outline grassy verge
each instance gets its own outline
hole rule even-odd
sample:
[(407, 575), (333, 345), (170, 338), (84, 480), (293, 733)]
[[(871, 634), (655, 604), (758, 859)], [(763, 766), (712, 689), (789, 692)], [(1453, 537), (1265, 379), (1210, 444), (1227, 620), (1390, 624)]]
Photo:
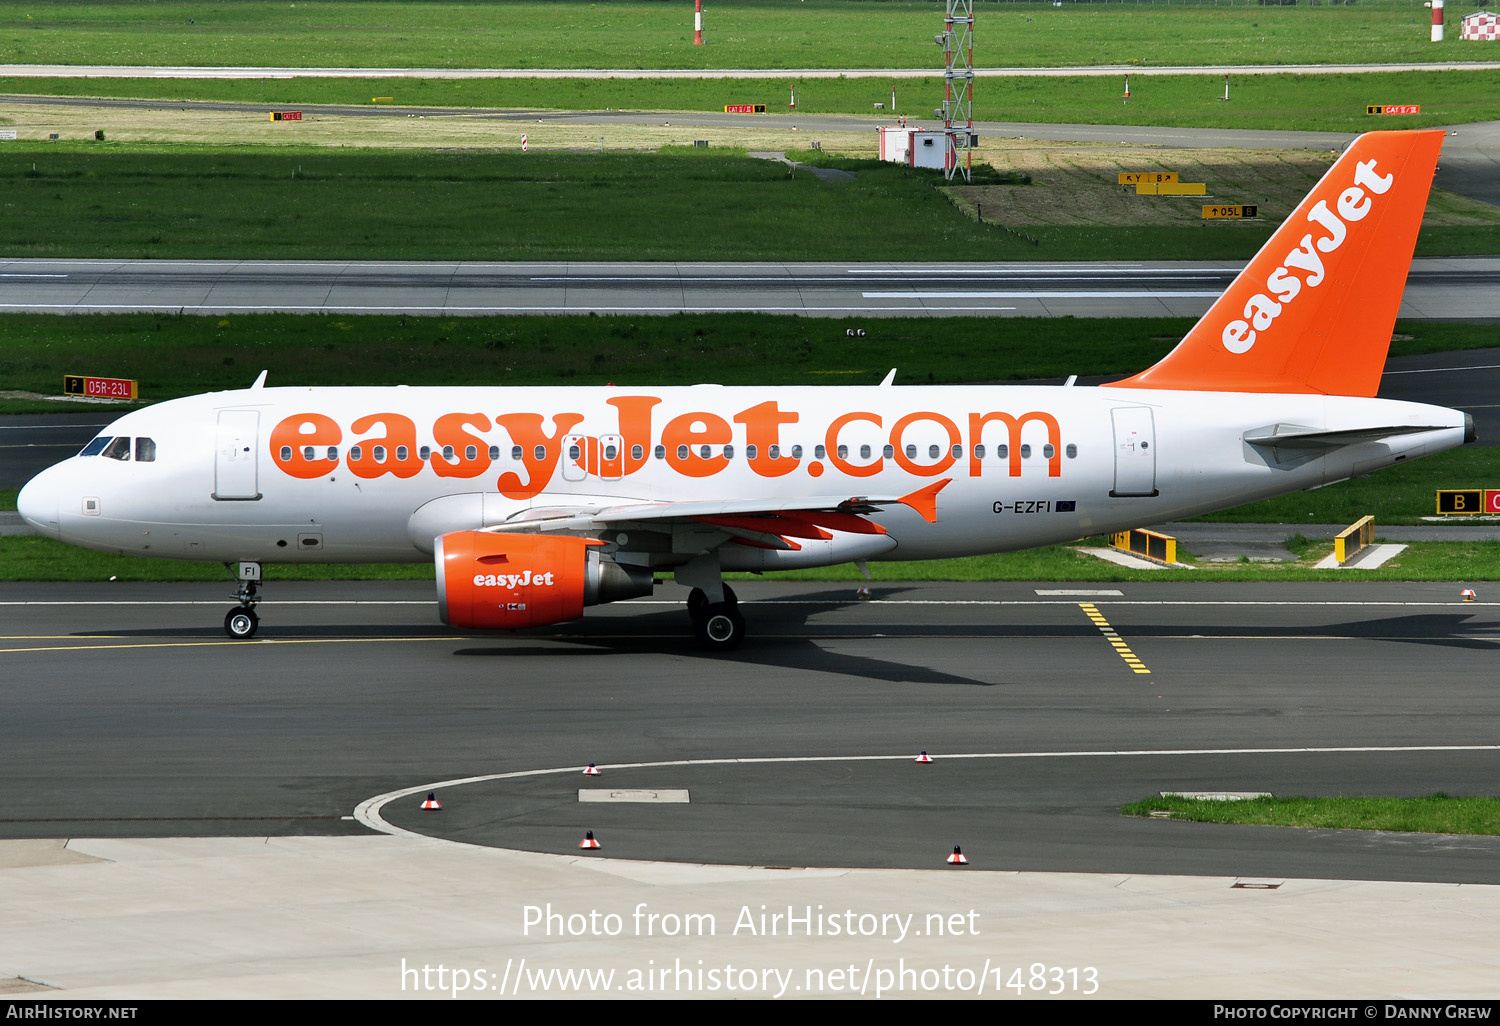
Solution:
[[(297, 3), (251, 0), (205, 5), (187, 0), (143, 3), (126, 0), (28, 0), (0, 11), (0, 31), (10, 61), (29, 63), (422, 67), (726, 68), (747, 67), (928, 67), (937, 61), (931, 35), (941, 29), (941, 7), (915, 2), (747, 0), (711, 6), (705, 13), (705, 46), (693, 46), (693, 20), (680, 5), (640, 0), (608, 0), (562, 8), (537, 0), (398, 0)], [(1040, 66), (1129, 63), (1141, 64), (1413, 62), (1482, 59), (1451, 30), (1445, 43), (1429, 43), (1425, 11), (1408, 0), (1361, 0), (1359, 7), (1230, 5), (1123, 5), (1026, 3), (976, 5), (976, 63)]]
[[(1418, 128), (1500, 118), (1500, 72), (1489, 70), (1379, 73), (1246, 75), (1231, 81), (1232, 100), (1223, 101), (1224, 79), (1218, 75), (1133, 76), (1130, 103), (1122, 103), (1123, 80), (1112, 76), (982, 77), (972, 96), (972, 113), (978, 121), (1355, 132), (1378, 128)], [(238, 80), (2, 77), (0, 93), (45, 96), (217, 101), (261, 105), (266, 109), (320, 105), (371, 105), (373, 96), (390, 97), (400, 107), (453, 108), (450, 116), (460, 116), (463, 108), (519, 110), (722, 112), (727, 103), (764, 103), (772, 113), (788, 113), (792, 79), (448, 79), (308, 78)], [(929, 119), (944, 98), (941, 75), (926, 79), (822, 78), (796, 82), (797, 113), (889, 117), (892, 90), (897, 94), (897, 112), (918, 120)], [(1370, 103), (1420, 104), (1420, 114), (1372, 118), (1365, 111)], [(317, 125), (311, 120), (295, 128), (281, 128), (284, 137), (317, 139)], [(514, 123), (503, 122), (489, 126), (508, 143)]]
[[(946, 192), (940, 173), (866, 161), (854, 181), (824, 182), (780, 164), (709, 150), (698, 156), (604, 152), (452, 152), (21, 142), (0, 151), (0, 251), (11, 257), (143, 258), (469, 260), (942, 260), (961, 250), (972, 260), (1249, 258), (1275, 227), (1269, 222), (1028, 227), (1036, 243), (974, 216)], [(1418, 241), (1419, 256), (1500, 251), (1500, 223), (1428, 226)], [(1023, 190), (1040, 203), (1054, 197), (1044, 186), (993, 185), (977, 188)], [(691, 233), (661, 228), (692, 223)]]
[[(621, 260), (942, 259), (960, 247), (977, 259), (1035, 258), (1026, 242), (960, 214), (937, 188), (942, 175), (889, 165), (863, 174), (857, 182), (823, 182), (774, 162), (736, 157), (593, 153), (398, 153), (377, 151), (227, 152), (201, 147), (118, 149), (108, 144), (102, 149), (13, 147), (0, 152), (0, 252), (19, 257), (322, 259)], [(692, 232), (661, 229), (692, 223)]]
[[(1374, 571), (1317, 570), (1311, 565), (1331, 550), (1331, 543), (1293, 543), (1305, 557), (1297, 564), (1204, 564), (1197, 570), (1138, 570), (1114, 565), (1065, 545), (962, 559), (868, 564), (876, 582), (929, 581), (1075, 581), (1079, 582), (1212, 581), (1444, 581), (1467, 582), (1500, 580), (1500, 542), (1414, 544), (1396, 560)], [(106, 555), (34, 536), (0, 537), (0, 581), (226, 581), (228, 576), (220, 565)], [(434, 576), (431, 564), (349, 565), (276, 565), (267, 569), (268, 580), (430, 580)], [(811, 570), (778, 573), (767, 579), (863, 583), (852, 564)], [(749, 574), (730, 574), (729, 580), (755, 579)]]
[(1285, 523), (1291, 532), (1300, 523), (1352, 523), (1360, 517), (1375, 514), (1377, 530), (1392, 523), (1424, 523), (1422, 517), (1435, 515), (1439, 487), (1500, 487), (1500, 461), (1492, 447), (1468, 446), (1416, 460), (1309, 492), (1300, 492), (1197, 517), (1205, 523)]
[[(817, 318), (756, 314), (644, 316), (460, 317), (456, 318), (262, 314), (221, 318), (141, 314), (58, 316), (6, 313), (0, 316), (0, 380), (8, 388), (48, 395), (60, 392), (62, 375), (81, 373), (136, 379), (149, 402), (248, 385), (263, 368), (272, 384), (323, 385), (537, 385), (614, 383), (623, 387), (711, 382), (728, 385), (875, 384), (894, 366), (898, 383), (964, 383), (1056, 378), (1071, 374), (1130, 374), (1150, 365), (1167, 353), (1193, 324), (1190, 318)], [(1494, 326), (1430, 321), (1398, 322), (1393, 356), (1493, 346)], [(4, 399), (0, 412), (58, 411), (60, 405), (39, 400)], [(1477, 465), (1447, 468), (1456, 474), (1482, 471)], [(852, 341), (846, 331), (856, 327), (867, 334)], [(1414, 510), (1428, 511), (1431, 495)]]
[(1357, 829), (1449, 834), (1500, 835), (1500, 798), (1479, 796), (1461, 797), (1438, 794), (1418, 798), (1358, 797), (1276, 797), (1226, 801), (1157, 797), (1124, 806), (1121, 813), (1131, 816), (1147, 816), (1154, 812), (1169, 812), (1172, 818), (1203, 822), (1329, 829)]
[(1493, 447), (1468, 446), (1443, 452), (1358, 478), (1312, 491), (1277, 497), (1198, 518), (1200, 522), (1282, 523), (1294, 532), (1298, 524), (1329, 523), (1351, 523), (1363, 515), (1375, 514), (1377, 534), (1382, 525), (1423, 523), (1422, 518), (1435, 515), (1437, 489), (1500, 487), (1500, 461)]

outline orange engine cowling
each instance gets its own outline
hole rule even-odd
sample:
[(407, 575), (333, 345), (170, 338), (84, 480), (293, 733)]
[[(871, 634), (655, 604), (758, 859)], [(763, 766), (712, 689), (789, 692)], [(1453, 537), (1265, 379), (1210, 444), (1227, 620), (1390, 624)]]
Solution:
[(620, 565), (600, 552), (600, 543), (570, 536), (499, 534), (473, 531), (447, 533), (436, 540), (434, 548), (440, 618), (444, 623), (463, 628), (512, 629), (550, 624), (578, 618), (584, 606), (652, 593), (653, 577), (650, 569)]

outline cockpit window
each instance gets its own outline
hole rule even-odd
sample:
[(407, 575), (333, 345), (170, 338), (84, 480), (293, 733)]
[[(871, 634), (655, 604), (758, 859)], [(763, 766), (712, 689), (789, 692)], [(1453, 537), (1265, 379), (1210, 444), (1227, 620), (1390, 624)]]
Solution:
[(90, 441), (78, 455), (81, 456), (94, 456), (99, 454), (111, 440), (111, 436), (99, 436)]
[(101, 453), (104, 457), (124, 461), (129, 461), (131, 452), (131, 438), (124, 436), (113, 438), (104, 448)]
[(135, 440), (135, 461), (140, 462), (153, 462), (156, 458), (156, 444), (152, 438), (140, 437)]

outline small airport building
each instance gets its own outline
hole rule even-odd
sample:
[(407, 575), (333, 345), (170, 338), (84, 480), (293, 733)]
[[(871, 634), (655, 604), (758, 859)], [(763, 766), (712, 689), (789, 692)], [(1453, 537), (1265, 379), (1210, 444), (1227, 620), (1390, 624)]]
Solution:
[(944, 131), (925, 131), (912, 126), (899, 125), (895, 126), (879, 126), (879, 159), (915, 167), (941, 170), (945, 168), (946, 140)]
[(1460, 40), (1485, 40), (1494, 41), (1500, 38), (1500, 15), (1483, 10), (1462, 16)]

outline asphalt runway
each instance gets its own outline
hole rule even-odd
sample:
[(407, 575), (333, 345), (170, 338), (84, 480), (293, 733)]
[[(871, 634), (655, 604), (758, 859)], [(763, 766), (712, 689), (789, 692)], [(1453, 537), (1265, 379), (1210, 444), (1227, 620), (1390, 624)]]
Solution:
[[(1233, 262), (1177, 261), (1114, 263), (839, 264), (831, 263), (606, 263), (325, 262), (0, 259), (0, 311), (58, 313), (156, 312), (219, 315), (254, 312), (436, 315), (713, 313), (735, 311), (845, 317), (930, 316), (1202, 316), (1242, 266)], [(1500, 257), (1469, 257), (1414, 260), (1399, 315), (1405, 318), (1500, 320)]]
[[(937, 868), (955, 843), (981, 868), (1500, 883), (1500, 840), (1207, 826), (1120, 818), (1119, 805), (1166, 790), (1397, 794), (1488, 793), (1500, 768), (1493, 673), (1498, 605), (1459, 602), (1457, 584), (1173, 585), (906, 584), (876, 586), (876, 602), (855, 602), (851, 586), (752, 582), (739, 587), (752, 634), (728, 659), (698, 653), (673, 585), (651, 599), (596, 608), (576, 623), (500, 636), (463, 635), (439, 626), (428, 583), (270, 583), (258, 640), (230, 643), (218, 626), (232, 589), (225, 585), (0, 584), (6, 715), (0, 723), (0, 771), (9, 795), (0, 837), (340, 834), (364, 832), (353, 811), (379, 794), (418, 789), (384, 807), (389, 824), (476, 843), (564, 853), (595, 829), (610, 856), (669, 861)], [(687, 804), (580, 803), (579, 788), (688, 790)], [(542, 770), (551, 774), (441, 788), (442, 813), (416, 810), (428, 786), (461, 778)], [(1123, 658), (1079, 606), (1093, 601), (1149, 674)], [(706, 759), (703, 764), (628, 768), (627, 764)], [(602, 778), (580, 774), (589, 761), (605, 768)]]

